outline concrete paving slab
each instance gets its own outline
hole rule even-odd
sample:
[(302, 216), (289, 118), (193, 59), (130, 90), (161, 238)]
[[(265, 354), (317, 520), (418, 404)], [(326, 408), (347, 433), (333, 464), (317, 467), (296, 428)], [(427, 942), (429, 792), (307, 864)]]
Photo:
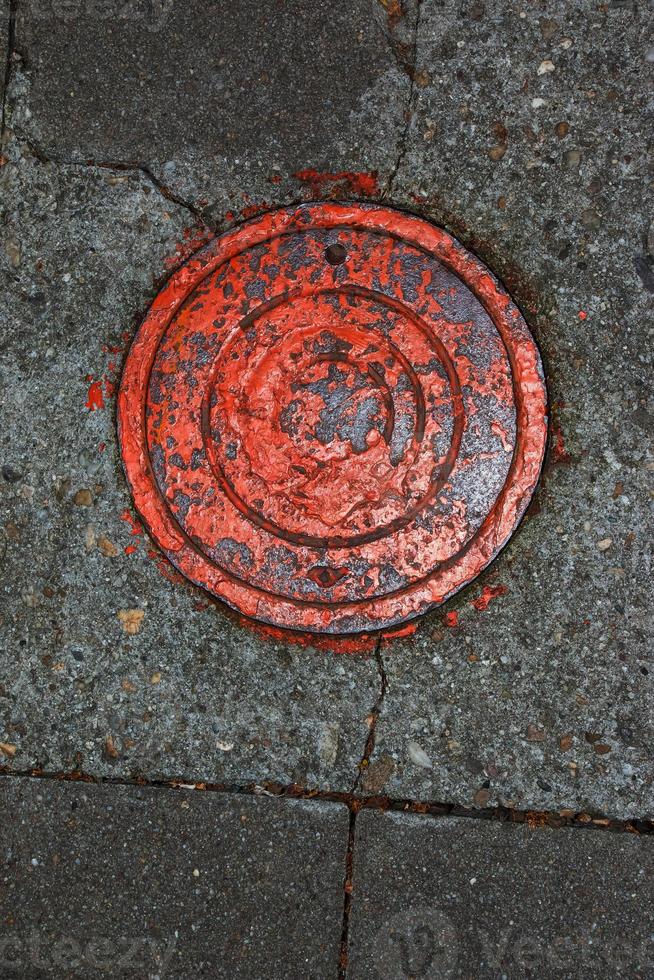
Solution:
[(532, 829), (526, 826), (464, 818), (456, 819), (364, 811), (357, 817), (348, 975), (359, 980), (408, 977), (441, 978), (466, 977), (501, 977), (511, 980), (527, 977), (648, 977), (654, 969), (654, 877), (654, 842), (650, 837), (575, 829)]
[[(646, 128), (643, 122), (650, 70), (644, 5), (546, 4), (536, 11), (424, 0), (419, 19), (388, 17), (388, 4), (362, 5), (330, 15), (332, 50), (310, 86), (333, 82), (333, 55), (340, 57), (348, 85), (334, 84), (348, 113), (307, 133), (301, 115), (259, 112), (256, 141), (246, 90), (220, 97), (221, 66), (187, 64), (216, 34), (212, 7), (160, 8), (173, 40), (162, 58), (163, 27), (117, 21), (101, 33), (88, 12), (71, 24), (21, 4), (17, 47), (25, 56), (12, 71), (10, 123), (18, 137), (28, 136), (55, 158), (141, 154), (172, 187), (224, 223), (225, 209), (333, 192), (335, 184), (292, 178), (299, 166), (358, 171), (376, 170), (389, 200), (448, 226), (500, 274), (524, 309), (543, 352), (552, 404), (552, 448), (537, 501), (522, 529), (482, 580), (420, 626), (416, 635), (384, 649), (387, 681), (364, 791), (479, 805), (585, 809), (621, 818), (652, 814), (651, 619), (649, 604), (651, 361), (652, 256), (646, 250), (653, 205), (645, 178)], [(11, 478), (2, 482), (9, 582), (5, 615), (12, 653), (4, 662), (3, 739), (17, 751), (10, 764), (112, 772), (244, 781), (272, 778), (345, 789), (351, 784), (380, 686), (375, 665), (277, 645), (272, 648), (202, 605), (202, 597), (161, 578), (143, 543), (120, 518), (128, 502), (118, 465), (109, 384), (122, 357), (101, 348), (120, 345), (157, 289), (154, 281), (194, 214), (160, 195), (143, 174), (41, 163), (23, 150), (5, 170), (3, 202), (10, 226), (2, 298), (13, 321), (7, 352), (5, 455)], [(304, 70), (304, 50), (269, 45), (285, 33), (273, 25), (255, 33), (253, 72), (271, 71), (277, 81), (264, 99), (290, 98), (282, 80)], [(225, 37), (245, 66), (242, 39), (250, 5), (228, 12)], [(318, 13), (301, 4), (296, 38), (326, 38)], [(130, 96), (115, 114), (117, 65), (131, 80)], [(101, 383), (107, 409), (88, 411), (89, 387)], [(150, 49), (165, 82), (160, 92), (151, 82)], [(171, 122), (168, 111), (174, 89), (185, 109)], [(402, 61), (412, 60), (416, 43), (412, 90)], [(194, 106), (203, 105), (202, 126), (192, 125)], [(335, 192), (362, 195), (346, 180)], [(353, 36), (335, 27), (347, 15)], [(288, 5), (273, 12), (284, 28)]]
[[(181, 5), (164, 0), (158, 3), (100, 4), (81, 1), (63, 7), (54, 3), (20, 5), (17, 27), (17, 48), (24, 57), (25, 72), (17, 72), (15, 91), (21, 94), (11, 124), (38, 142), (46, 153), (59, 157), (146, 161), (170, 187), (211, 209), (242, 208), (253, 194), (257, 200), (279, 197), (278, 182), (298, 172), (378, 171), (382, 180), (394, 167), (409, 87), (408, 74), (399, 67), (386, 33), (386, 11), (366, 0), (343, 5), (334, 0), (318, 5), (301, 2), (262, 4), (256, 0), (233, 4), (195, 0)], [(290, 180), (295, 195), (303, 183)]]
[(190, 218), (184, 210), (160, 195), (143, 174), (88, 168), (59, 168), (18, 154), (0, 171), (5, 247), (1, 252), (2, 409), (0, 497), (3, 565), (1, 607), (4, 656), (0, 672), (0, 761), (15, 769), (84, 770), (100, 774), (237, 783), (269, 779), (349, 790), (368, 735), (367, 716), (378, 695), (379, 677), (374, 661), (332, 655), (260, 638), (208, 602), (201, 591), (166, 577), (168, 567), (131, 523), (130, 500), (117, 454), (112, 392), (126, 343), (161, 278)]
[[(544, 356), (553, 420), (552, 446), (538, 498), (527, 522), (486, 576), (411, 639), (387, 652), (388, 689), (379, 724), (373, 766), (379, 763), (385, 791), (400, 797), (500, 802), (525, 807), (591, 809), (622, 817), (652, 813), (652, 628), (650, 596), (652, 377), (651, 315), (653, 279), (645, 242), (654, 207), (646, 171), (646, 107), (651, 66), (647, 61), (646, 6), (544, 3), (537, 9), (482, 4), (432, 3), (421, 4), (413, 116), (392, 194), (395, 200), (452, 227), (503, 276), (528, 315)], [(419, 763), (412, 742), (424, 751)]]
[(0, 782), (0, 807), (3, 825), (0, 948), (1, 976), (22, 978), (105, 975), (120, 977), (334, 977), (337, 971), (342, 919), (344, 858), (348, 831), (348, 810), (338, 805), (206, 793), (77, 784), (4, 777)]

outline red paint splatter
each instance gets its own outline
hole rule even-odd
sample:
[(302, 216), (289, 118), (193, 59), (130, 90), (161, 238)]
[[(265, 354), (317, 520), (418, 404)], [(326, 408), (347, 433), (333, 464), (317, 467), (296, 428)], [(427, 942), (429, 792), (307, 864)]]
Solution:
[(286, 643), (304, 648), (311, 647), (322, 652), (349, 655), (368, 655), (373, 652), (380, 639), (385, 645), (396, 639), (408, 637), (414, 634), (418, 624), (412, 623), (380, 633), (365, 633), (354, 636), (320, 635), (289, 630), (257, 622), (227, 609), (223, 611), (229, 616), (235, 618), (239, 626), (247, 629), (263, 639)]
[(381, 636), (384, 643), (395, 639), (405, 638), (414, 635), (417, 629), (417, 623), (412, 622), (393, 630), (385, 631)]
[(588, 315), (586, 311), (582, 310), (580, 310), (578, 314), (578, 316), (581, 321), (585, 321), (586, 320)]
[(479, 597), (472, 602), (473, 607), (479, 611), (483, 611), (487, 609), (490, 603), (495, 599), (508, 593), (509, 591), (508, 587), (504, 585), (498, 585), (496, 586), (485, 586), (482, 591)]
[(303, 648), (311, 647), (322, 652), (350, 655), (369, 654), (373, 652), (378, 641), (378, 635), (365, 633), (357, 636), (333, 636), (313, 634), (285, 629), (257, 622), (228, 610), (228, 614), (234, 615), (239, 625), (264, 639), (294, 645)]
[(125, 330), (121, 332), (121, 343), (119, 344), (102, 345), (102, 350), (104, 353), (121, 354), (125, 351), (131, 340), (131, 334)]
[(333, 198), (348, 195), (371, 197), (379, 194), (378, 177), (377, 172), (353, 172), (321, 173), (313, 169), (304, 169), (293, 174), (296, 178), (307, 185), (313, 197), (318, 198)]
[(456, 628), (459, 624), (459, 613), (456, 611), (451, 611), (444, 614), (443, 621), (446, 626), (450, 628)]
[(571, 461), (571, 457), (565, 446), (564, 437), (559, 422), (552, 421), (552, 458), (554, 463), (561, 464), (569, 464)]
[(559, 412), (566, 407), (565, 402), (561, 401), (557, 401), (552, 404), (551, 409), (551, 430), (550, 434), (551, 442), (551, 454), (553, 463), (566, 465), (572, 462), (572, 458), (566, 448), (562, 429), (559, 417)]
[[(90, 411), (105, 409), (105, 398), (111, 398), (115, 395), (119, 365), (113, 360), (109, 360), (106, 370), (106, 374), (96, 379), (92, 374), (87, 375), (85, 381), (90, 382), (85, 407)], [(102, 345), (103, 353), (117, 353), (123, 351), (124, 347)], [(130, 342), (130, 336), (125, 331), (122, 336), (125, 347)]]
[(124, 547), (124, 552), (126, 555), (130, 555), (137, 551), (137, 546), (135, 545), (129, 545)]
[(373, 652), (378, 638), (373, 634), (363, 634), (355, 637), (317, 635), (285, 629), (257, 622), (241, 615), (231, 613), (228, 609), (228, 614), (234, 615), (238, 624), (264, 639), (298, 646), (304, 648), (311, 647), (321, 651), (348, 654), (365, 654)]
[(141, 535), (144, 533), (143, 528), (139, 521), (133, 516), (129, 509), (125, 509), (121, 515), (121, 519), (130, 525), (131, 529), (130, 533), (134, 536)]
[(176, 268), (202, 247), (215, 237), (213, 232), (205, 225), (187, 227), (183, 232), (183, 240), (175, 245), (175, 255), (167, 257), (164, 261), (164, 265), (167, 270)]
[(188, 581), (179, 573), (161, 553), (153, 549), (148, 549), (147, 553), (147, 557), (154, 562), (159, 572), (169, 581), (177, 585), (188, 585)]
[(90, 411), (102, 410), (105, 406), (103, 391), (103, 383), (102, 379), (92, 381), (89, 387), (85, 407)]

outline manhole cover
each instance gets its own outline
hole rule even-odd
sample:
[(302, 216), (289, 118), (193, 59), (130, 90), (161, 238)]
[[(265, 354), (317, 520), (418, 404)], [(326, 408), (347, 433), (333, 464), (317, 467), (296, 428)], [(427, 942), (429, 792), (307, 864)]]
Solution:
[(119, 427), (123, 459), (136, 506), (156, 543), (185, 576), (250, 617), (282, 627), (339, 634), (379, 629), (407, 620), (440, 603), (479, 574), (511, 536), (536, 486), (546, 442), (546, 393), (538, 350), (517, 307), (485, 267), (445, 232), (420, 219), (382, 207), (328, 203), (271, 212), (215, 239), (174, 274), (153, 304), (129, 351), (119, 396)]

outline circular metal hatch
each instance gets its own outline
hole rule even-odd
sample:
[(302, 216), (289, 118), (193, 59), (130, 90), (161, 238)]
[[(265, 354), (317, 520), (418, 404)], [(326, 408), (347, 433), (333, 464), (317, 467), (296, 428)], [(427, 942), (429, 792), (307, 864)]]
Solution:
[(488, 269), (446, 232), (417, 217), (374, 205), (321, 203), (270, 212), (211, 241), (176, 272), (156, 298), (132, 344), (123, 373), (117, 410), (121, 451), (134, 502), (152, 537), (181, 573), (245, 615), (282, 628), (340, 634), (381, 629), (408, 620), (441, 603), (479, 574), (511, 537), (537, 484), (546, 442), (546, 392), (539, 352), (520, 312)]

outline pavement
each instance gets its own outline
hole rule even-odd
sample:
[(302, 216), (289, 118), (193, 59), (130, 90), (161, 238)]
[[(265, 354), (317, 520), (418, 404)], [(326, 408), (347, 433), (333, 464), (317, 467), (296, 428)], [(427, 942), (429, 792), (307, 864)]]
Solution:
[[(654, 976), (651, 854), (653, 761), (651, 567), (653, 201), (648, 162), (654, 46), (648, 2), (455, 3), (450, 0), (259, 3), (71, 0), (64, 4), (0, 0), (0, 51), (5, 57), (0, 188), (1, 617), (0, 742), (3, 868), (0, 874), (0, 945), (14, 976), (122, 975), (131, 976), (530, 976)], [(115, 439), (115, 388), (129, 341), (160, 285), (200, 243), (264, 208), (323, 198), (372, 200), (412, 211), (446, 228), (490, 266), (518, 302), (541, 349), (550, 394), (550, 445), (541, 484), (518, 534), (480, 578), (402, 639), (378, 639), (358, 655), (262, 635), (174, 574), (135, 521)]]

